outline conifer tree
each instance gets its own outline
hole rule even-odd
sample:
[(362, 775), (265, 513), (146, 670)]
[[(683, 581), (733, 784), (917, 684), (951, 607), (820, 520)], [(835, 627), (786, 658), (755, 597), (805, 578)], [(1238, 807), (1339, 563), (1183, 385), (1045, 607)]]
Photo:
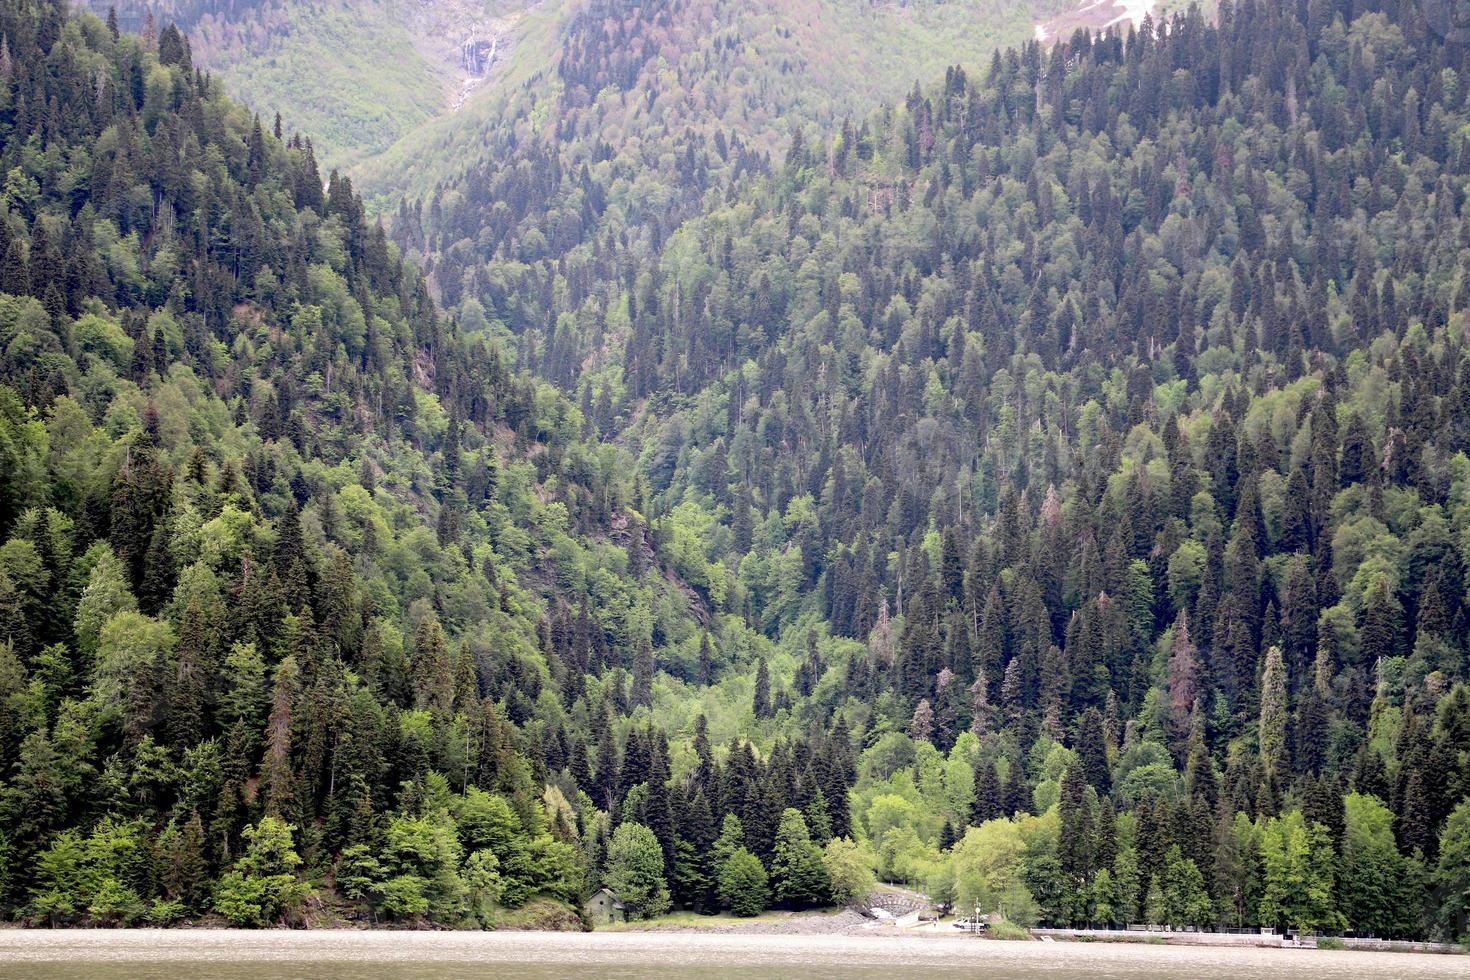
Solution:
[(276, 667), (272, 707), (266, 730), (266, 749), (260, 773), (261, 795), (264, 800), (267, 814), (278, 817), (293, 812), (293, 801), (296, 790), (291, 763), (292, 741), (292, 706), (296, 699), (299, 670), (293, 658), (288, 657)]
[(770, 693), (770, 679), (765, 659), (761, 658), (758, 662), (756, 672), (752, 709), (756, 719), (763, 719), (769, 717), (772, 713), (772, 705)]
[(642, 706), (652, 707), (652, 688), (654, 669), (654, 658), (651, 645), (647, 639), (640, 637), (635, 644), (634, 664), (631, 700), (634, 707)]
[(1268, 784), (1278, 784), (1288, 775), (1287, 736), (1287, 683), (1285, 668), (1280, 649), (1274, 646), (1267, 650), (1263, 675), (1259, 727), (1260, 754), (1264, 780)]
[(713, 664), (712, 651), (708, 631), (701, 633), (699, 649), (699, 665), (698, 670), (700, 683), (707, 686), (713, 682)]
[(976, 768), (974, 804), (970, 816), (970, 823), (976, 825), (1003, 815), (1004, 805), (1001, 782), (994, 763), (979, 761)]
[(799, 810), (787, 807), (782, 813), (776, 835), (770, 870), (776, 900), (784, 905), (797, 908), (825, 903), (830, 897), (830, 883), (820, 848), (812, 842), (805, 818)]
[(1107, 795), (1111, 785), (1111, 777), (1106, 745), (1106, 738), (1102, 713), (1095, 707), (1084, 711), (1078, 719), (1075, 746), (1082, 774), (1088, 784), (1094, 787), (1100, 795)]

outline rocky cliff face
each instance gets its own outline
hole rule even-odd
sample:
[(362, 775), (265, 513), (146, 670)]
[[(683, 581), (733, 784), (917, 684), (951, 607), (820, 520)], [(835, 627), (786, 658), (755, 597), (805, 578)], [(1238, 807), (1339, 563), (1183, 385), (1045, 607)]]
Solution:
[(482, 0), (396, 0), (403, 9), (405, 23), (415, 48), (430, 63), (443, 68), (449, 76), (445, 104), (450, 111), (459, 110), (472, 95), (496, 79), (516, 40), (524, 14), (537, 3), (487, 3)]

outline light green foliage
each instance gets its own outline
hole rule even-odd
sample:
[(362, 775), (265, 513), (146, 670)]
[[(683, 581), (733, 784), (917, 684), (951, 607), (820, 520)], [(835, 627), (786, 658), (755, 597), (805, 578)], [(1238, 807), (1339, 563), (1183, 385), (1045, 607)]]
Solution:
[(1204, 547), (1198, 542), (1191, 539), (1181, 543), (1169, 560), (1168, 569), (1169, 595), (1176, 609), (1189, 609), (1201, 582), (1207, 556)]
[(886, 794), (875, 798), (865, 813), (869, 838), (881, 842), (892, 832), (912, 830), (916, 816), (916, 808), (913, 803), (901, 796), (894, 794)]
[(625, 822), (616, 829), (609, 845), (605, 883), (627, 906), (632, 917), (648, 918), (662, 914), (669, 908), (670, 898), (664, 875), (664, 859), (662, 850), (657, 840), (648, 828), (637, 823)]
[(1023, 926), (1017, 923), (1007, 916), (991, 917), (988, 923), (990, 935), (996, 939), (1008, 941), (1026, 941), (1032, 938), (1030, 932)]
[(783, 811), (776, 835), (771, 866), (775, 897), (778, 902), (796, 908), (826, 903), (830, 898), (832, 887), (820, 847), (812, 842), (807, 824), (800, 810), (788, 808)]
[(1436, 880), (1443, 894), (1439, 911), (1442, 926), (1451, 934), (1462, 937), (1469, 935), (1465, 923), (1470, 920), (1470, 799), (1460, 803), (1448, 817), (1442, 839), (1441, 851), (1436, 871)]
[(1027, 847), (1018, 824), (1008, 819), (996, 819), (969, 829), (953, 850), (953, 858), (956, 908), (968, 910), (978, 907), (983, 913), (1001, 912), (1013, 920), (1023, 922), (1035, 917), (1035, 903), (1023, 880), (1022, 858)]
[(428, 913), (431, 905), (426, 893), (429, 883), (420, 876), (412, 874), (399, 874), (385, 880), (377, 887), (380, 893), (378, 904), (387, 917), (401, 919), (421, 917)]
[(294, 847), (292, 836), (296, 828), (273, 816), (265, 816), (256, 824), (245, 829), (246, 852), (221, 879), (216, 892), (215, 909), (237, 926), (263, 927), (289, 918), (296, 913), (310, 891), (310, 886), (297, 877), (297, 870), (302, 862)]
[(871, 893), (876, 884), (873, 856), (866, 846), (845, 838), (835, 838), (827, 843), (823, 857), (831, 889), (832, 900), (835, 904), (848, 905), (861, 902)]
[(917, 881), (921, 879), (929, 861), (933, 856), (933, 850), (922, 841), (911, 826), (903, 825), (890, 828), (878, 842), (879, 871), (886, 881)]
[(158, 722), (162, 708), (163, 680), (173, 663), (175, 635), (170, 625), (130, 611), (117, 612), (105, 621), (98, 638), (92, 696), (105, 712), (117, 717), (124, 730), (132, 734), (142, 734)]
[(1294, 810), (1266, 821), (1260, 842), (1263, 870), (1263, 890), (1259, 911), (1262, 921), (1273, 922), (1304, 930), (1333, 928), (1341, 917), (1332, 904), (1334, 854), (1327, 830), (1319, 824), (1307, 825), (1300, 811)]
[(1416, 919), (1414, 904), (1418, 899), (1410, 886), (1417, 884), (1407, 859), (1399, 852), (1392, 828), (1393, 815), (1377, 797), (1354, 793), (1344, 797), (1345, 830), (1338, 862), (1337, 905), (1351, 930), (1379, 935), (1395, 935), (1413, 928), (1412, 920)]
[(136, 603), (126, 582), (125, 570), (107, 544), (99, 542), (90, 549), (83, 562), (91, 565), (90, 577), (77, 605), (75, 628), (79, 652), (88, 659), (95, 657), (103, 626), (116, 613), (136, 611)]
[(59, 919), (63, 921), (85, 908), (84, 851), (78, 833), (67, 830), (58, 836), (36, 862), (37, 887), (33, 889), (29, 906), (31, 914), (53, 923)]
[(355, 844), (344, 849), (337, 864), (336, 884), (344, 896), (353, 900), (367, 899), (376, 891), (385, 877), (383, 865), (374, 854), (374, 848), (365, 844)]
[(487, 928), (494, 923), (494, 910), (500, 903), (504, 888), (503, 882), (498, 870), (498, 861), (493, 851), (486, 849), (474, 851), (466, 860), (463, 875), (471, 908), (478, 922)]
[(1178, 845), (1173, 845), (1165, 855), (1161, 884), (1163, 895), (1163, 921), (1176, 928), (1187, 926), (1203, 927), (1210, 924), (1214, 917), (1214, 908), (1204, 885), (1204, 879), (1200, 869), (1192, 859), (1183, 857)]
[(465, 886), (459, 875), (461, 850), (453, 821), (443, 814), (416, 818), (404, 816), (393, 817), (385, 830), (381, 859), (388, 877), (383, 883), (381, 905), (388, 916), (401, 918), (430, 914), (439, 921), (454, 922), (463, 914)]
[(1092, 920), (1100, 923), (1109, 924), (1116, 922), (1119, 913), (1122, 909), (1121, 892), (1111, 869), (1105, 867), (1098, 870), (1091, 883), (1088, 898), (1092, 912)]
[(1217, 846), (1216, 890), (1223, 920), (1239, 926), (1253, 918), (1260, 899), (1260, 850), (1261, 828), (1243, 813), (1237, 813)]
[(133, 341), (124, 333), (115, 321), (91, 314), (78, 318), (73, 328), (75, 338), (82, 351), (107, 360), (117, 371), (125, 370), (132, 356), (134, 347)]
[(151, 877), (151, 830), (144, 821), (106, 818), (90, 834), (83, 849), (90, 878), (90, 897), (87, 909), (90, 916), (100, 921), (124, 924), (132, 922), (142, 913), (144, 906), (140, 894)]
[(472, 854), (484, 849), (496, 858), (496, 869), (501, 881), (501, 899), (509, 906), (516, 907), (524, 903), (535, 887), (531, 843), (524, 832), (518, 816), (503, 796), (472, 788), (458, 805), (458, 831), (465, 851)]

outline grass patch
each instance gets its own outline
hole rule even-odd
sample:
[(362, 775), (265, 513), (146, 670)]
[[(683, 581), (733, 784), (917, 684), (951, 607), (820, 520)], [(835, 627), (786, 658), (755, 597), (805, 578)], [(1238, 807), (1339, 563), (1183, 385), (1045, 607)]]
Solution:
[(295, 30), (272, 36), (267, 43), (238, 52), (238, 58), (222, 72), (227, 87), (267, 118), (280, 108), (291, 129), (312, 134), (323, 173), (383, 151), (409, 131), (444, 112), (447, 99), (443, 77), (414, 49), (409, 33), (383, 5), (364, 3), (360, 5), (295, 5), (291, 9)]
[(995, 939), (1015, 941), (1030, 940), (1033, 938), (1027, 929), (1003, 918), (993, 919), (989, 924), (991, 934)]
[(496, 916), (494, 929), (557, 931), (581, 931), (583, 926), (576, 909), (566, 903), (546, 897), (534, 897), (520, 908), (500, 910)]
[(1346, 948), (1344, 943), (1340, 937), (1325, 936), (1319, 938), (1317, 942), (1317, 948), (1325, 950), (1342, 950)]

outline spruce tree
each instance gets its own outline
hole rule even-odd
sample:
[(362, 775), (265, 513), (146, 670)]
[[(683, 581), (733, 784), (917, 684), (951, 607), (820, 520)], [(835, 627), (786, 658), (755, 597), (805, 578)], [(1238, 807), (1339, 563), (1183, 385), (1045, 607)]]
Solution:
[(1001, 784), (995, 764), (979, 761), (976, 766), (974, 803), (970, 815), (970, 824), (977, 825), (1003, 815), (1004, 803)]
[(1264, 784), (1279, 786), (1289, 773), (1288, 767), (1287, 720), (1288, 716), (1286, 672), (1280, 648), (1273, 646), (1266, 653), (1263, 675), (1258, 739)]
[(772, 712), (772, 705), (770, 693), (770, 681), (769, 674), (765, 659), (761, 657), (758, 661), (755, 678), (755, 685), (752, 706), (753, 713), (758, 720), (769, 717)]
[(830, 899), (830, 885), (821, 850), (811, 840), (804, 816), (798, 809), (788, 808), (782, 812), (775, 840), (770, 870), (776, 900), (786, 906), (796, 908), (822, 904)]
[[(1093, 873), (1096, 854), (1091, 812), (1085, 793), (1087, 784), (1080, 764), (1070, 765), (1063, 777), (1058, 809), (1061, 825), (1057, 849), (1061, 872), (1068, 882), (1067, 894), (1074, 899), (1086, 894), (1088, 885)], [(1067, 914), (1068, 919), (1078, 920), (1086, 918), (1083, 908), (1073, 905)]]
[(654, 671), (654, 657), (650, 642), (645, 638), (640, 637), (635, 644), (634, 664), (631, 699), (633, 706), (652, 707), (652, 687)]
[(1095, 788), (1100, 795), (1105, 795), (1110, 791), (1111, 779), (1102, 713), (1095, 708), (1088, 708), (1078, 719), (1074, 747), (1077, 753), (1081, 771), (1087, 783)]

